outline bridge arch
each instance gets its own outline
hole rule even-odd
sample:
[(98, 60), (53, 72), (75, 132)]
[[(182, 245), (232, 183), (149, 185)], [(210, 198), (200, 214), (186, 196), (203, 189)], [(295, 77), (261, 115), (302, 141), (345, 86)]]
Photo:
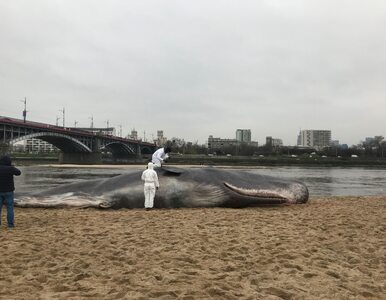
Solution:
[(142, 146), (141, 149), (141, 154), (152, 154), (154, 151), (154, 149), (150, 148), (152, 147)]
[(39, 132), (35, 133), (29, 134), (10, 140), (10, 145), (20, 141), (32, 138), (40, 139), (49, 143), (53, 145), (65, 153), (90, 153), (93, 151), (89, 147), (78, 140), (70, 136), (64, 134), (52, 132)]
[(128, 155), (135, 155), (137, 154), (135, 148), (134, 148), (131, 146), (124, 143), (118, 142), (111, 142), (107, 144), (101, 149), (109, 149), (112, 153), (114, 157), (124, 157)]

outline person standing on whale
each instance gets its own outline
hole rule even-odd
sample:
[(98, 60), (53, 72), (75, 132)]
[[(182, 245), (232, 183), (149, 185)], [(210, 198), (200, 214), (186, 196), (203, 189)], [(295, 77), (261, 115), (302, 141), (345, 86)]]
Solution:
[(154, 165), (151, 161), (150, 163), (149, 161), (147, 169), (142, 173), (141, 179), (145, 182), (144, 185), (144, 189), (145, 201), (144, 205), (146, 210), (152, 209), (154, 205), (154, 199), (156, 191), (159, 187), (158, 175), (157, 174), (154, 170)]
[(167, 154), (171, 152), (171, 148), (169, 147), (163, 148), (161, 148), (154, 152), (152, 156), (152, 163), (158, 167), (162, 167), (163, 162), (170, 156)]

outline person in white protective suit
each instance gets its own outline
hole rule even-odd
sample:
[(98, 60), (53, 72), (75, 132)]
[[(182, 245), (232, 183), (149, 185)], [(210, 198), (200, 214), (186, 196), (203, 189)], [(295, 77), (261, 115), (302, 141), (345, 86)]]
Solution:
[(156, 191), (159, 187), (158, 175), (157, 174), (155, 170), (154, 172), (154, 165), (151, 161), (150, 163), (149, 161), (147, 169), (143, 172), (141, 178), (144, 182), (144, 189), (145, 201), (144, 205), (146, 210), (153, 208), (154, 204), (154, 199)]
[(169, 153), (171, 152), (171, 148), (169, 147), (165, 147), (167, 148), (161, 148), (154, 152), (152, 156), (152, 163), (156, 165), (157, 167), (161, 167), (165, 159), (169, 158), (168, 152)]

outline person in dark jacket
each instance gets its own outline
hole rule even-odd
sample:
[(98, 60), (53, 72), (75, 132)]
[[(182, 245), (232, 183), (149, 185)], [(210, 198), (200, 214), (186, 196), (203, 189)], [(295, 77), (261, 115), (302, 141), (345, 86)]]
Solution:
[(11, 158), (6, 155), (0, 158), (0, 226), (1, 224), (1, 212), (3, 204), (7, 204), (7, 216), (8, 228), (14, 228), (14, 191), (15, 189), (14, 184), (14, 180), (13, 176), (19, 176), (21, 173), (21, 171), (12, 165)]

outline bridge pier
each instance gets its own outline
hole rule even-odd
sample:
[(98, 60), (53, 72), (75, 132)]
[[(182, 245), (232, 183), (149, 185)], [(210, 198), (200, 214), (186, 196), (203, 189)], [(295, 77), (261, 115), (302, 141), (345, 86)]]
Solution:
[(136, 146), (136, 157), (137, 159), (141, 159), (142, 157), (141, 148), (139, 144)]
[(9, 144), (0, 142), (0, 155), (4, 155), (8, 153), (9, 153), (9, 148), (10, 148)]
[(67, 153), (61, 152), (59, 155), (59, 163), (64, 164), (100, 164), (102, 161), (102, 156), (100, 152), (84, 153)]

